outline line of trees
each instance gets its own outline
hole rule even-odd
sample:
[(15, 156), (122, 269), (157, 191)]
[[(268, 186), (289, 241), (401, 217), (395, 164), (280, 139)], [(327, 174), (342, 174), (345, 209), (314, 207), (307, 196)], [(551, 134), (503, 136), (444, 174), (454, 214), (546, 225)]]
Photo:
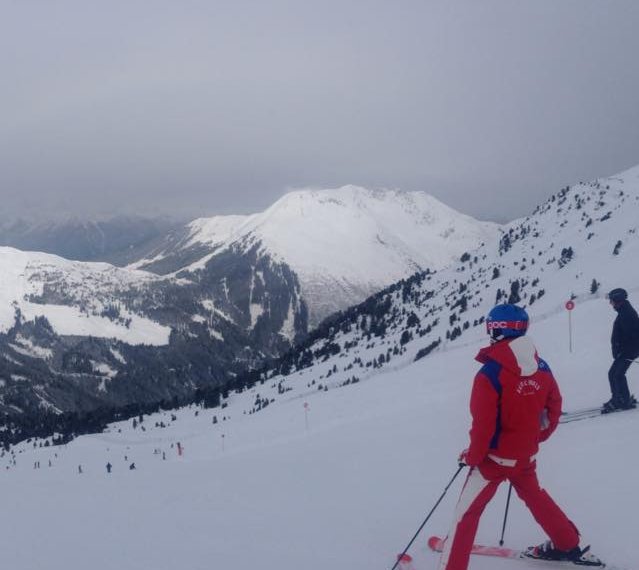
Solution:
[(152, 403), (134, 403), (119, 407), (100, 407), (88, 412), (66, 412), (59, 414), (48, 411), (44, 411), (36, 416), (31, 414), (22, 416), (15, 416), (4, 414), (0, 418), (0, 423), (4, 428), (0, 433), (0, 445), (7, 450), (13, 445), (27, 439), (34, 438), (48, 439), (45, 445), (49, 445), (48, 437), (53, 445), (65, 444), (77, 436), (104, 431), (108, 424), (163, 411), (172, 410), (184, 405), (196, 404), (206, 408), (220, 407), (222, 391), (218, 388), (198, 388), (191, 398), (181, 400), (177, 397)]

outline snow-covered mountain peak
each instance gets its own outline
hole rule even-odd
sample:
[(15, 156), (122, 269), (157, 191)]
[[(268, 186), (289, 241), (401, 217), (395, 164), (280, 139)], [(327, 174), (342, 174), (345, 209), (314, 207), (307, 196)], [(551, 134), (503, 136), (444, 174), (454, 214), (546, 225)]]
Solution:
[[(453, 210), (426, 193), (391, 190), (373, 190), (351, 185), (335, 189), (317, 190), (301, 190), (288, 194), (247, 225), (271, 252), (291, 262), (292, 267), (302, 273), (319, 270), (337, 273), (333, 268), (338, 263), (340, 274), (347, 280), (363, 278), (373, 281), (384, 280), (383, 276), (401, 269), (395, 265), (408, 263), (416, 267), (438, 269), (448, 264), (452, 259), (479, 242), (494, 236), (497, 232), (494, 224), (478, 222)], [(358, 263), (359, 255), (376, 259), (376, 264)], [(383, 250), (391, 254), (388, 260), (379, 257)], [(313, 247), (314, 242), (324, 247)], [(406, 274), (401, 272), (398, 278)]]
[[(495, 237), (498, 232), (496, 224), (480, 222), (454, 211), (424, 192), (403, 192), (395, 190), (371, 190), (351, 185), (335, 189), (297, 191), (287, 195), (249, 223), (253, 240), (261, 242), (264, 249), (276, 258), (288, 264), (299, 277), (302, 290), (309, 303), (312, 317), (318, 320), (337, 310), (362, 300), (374, 292), (417, 271), (427, 269), (441, 269), (465, 252)], [(327, 291), (332, 291), (330, 297), (325, 296)]]
[(339, 188), (295, 190), (286, 194), (263, 212), (247, 216), (220, 216), (198, 219), (187, 226), (187, 237), (165, 251), (156, 252), (153, 258), (137, 262), (133, 267), (158, 266), (171, 257), (171, 272), (202, 270), (213, 257), (226, 251), (245, 252), (258, 248), (259, 254), (291, 268), (299, 280), (302, 294), (309, 307), (311, 324), (315, 324), (333, 312), (359, 302), (379, 289), (421, 270), (443, 268), (464, 253), (498, 237), (498, 225), (477, 221), (450, 208), (425, 192), (405, 192), (393, 189), (369, 189), (354, 185), (347, 185)]
[(460, 214), (425, 192), (407, 192), (395, 189), (370, 189), (354, 185), (346, 185), (338, 188), (322, 189), (299, 189), (286, 194), (260, 215), (256, 216), (254, 220), (255, 227), (277, 222), (303, 223), (310, 218), (321, 221), (325, 217), (345, 215), (356, 218), (370, 217), (382, 223), (387, 222), (396, 223), (401, 216), (409, 216), (417, 225), (430, 226), (448, 226), (451, 221), (456, 221), (461, 218), (476, 223), (472, 218)]

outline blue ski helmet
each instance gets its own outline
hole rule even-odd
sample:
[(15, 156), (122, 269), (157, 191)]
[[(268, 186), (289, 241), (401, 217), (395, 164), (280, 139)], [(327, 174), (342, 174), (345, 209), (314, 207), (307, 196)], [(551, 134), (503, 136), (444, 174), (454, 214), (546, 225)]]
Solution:
[(526, 311), (522, 308), (516, 305), (510, 304), (502, 304), (494, 307), (489, 313), (486, 319), (486, 325), (487, 331), (493, 341), (497, 341), (506, 338), (513, 338), (525, 335), (529, 322), (529, 317)]

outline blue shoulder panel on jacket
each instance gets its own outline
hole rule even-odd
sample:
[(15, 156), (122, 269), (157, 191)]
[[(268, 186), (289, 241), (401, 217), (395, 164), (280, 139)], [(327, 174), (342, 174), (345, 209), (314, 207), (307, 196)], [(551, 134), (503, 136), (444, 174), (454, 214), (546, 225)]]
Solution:
[(551, 370), (547, 362), (539, 357), (538, 362), (538, 369), (541, 371), (547, 372), (551, 372)]
[(501, 432), (501, 403), (502, 387), (499, 376), (502, 369), (502, 365), (495, 361), (490, 360), (482, 367), (480, 371), (484, 376), (488, 378), (491, 384), (497, 393), (499, 397), (497, 415), (495, 429), (494, 433), (489, 445), (489, 449), (497, 449)]
[(502, 393), (502, 387), (500, 382), (499, 377), (502, 367), (502, 365), (495, 361), (490, 360), (481, 368), (480, 373), (481, 373), (488, 378), (496, 392), (497, 392), (500, 397)]

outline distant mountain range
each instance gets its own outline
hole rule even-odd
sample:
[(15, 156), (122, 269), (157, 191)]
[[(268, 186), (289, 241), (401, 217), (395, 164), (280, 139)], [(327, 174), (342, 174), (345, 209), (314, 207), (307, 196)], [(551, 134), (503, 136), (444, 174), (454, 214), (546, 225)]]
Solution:
[(88, 261), (105, 261), (119, 265), (130, 263), (132, 254), (174, 228), (181, 226), (180, 222), (159, 218), (147, 218), (139, 216), (119, 216), (101, 220), (84, 220), (73, 218), (51, 221), (33, 221), (22, 219), (0, 221), (0, 246), (8, 246), (25, 251), (36, 251), (54, 254), (71, 260)]
[[(440, 269), (481, 243), (498, 239), (498, 227), (457, 213), (426, 194), (368, 190), (349, 186), (335, 190), (301, 191), (288, 194), (263, 213), (247, 216), (230, 216), (202, 219), (159, 233), (160, 225), (148, 225), (150, 237), (133, 242), (134, 231), (123, 230), (119, 240), (105, 239), (99, 252), (129, 263), (124, 268), (105, 263), (70, 261), (58, 256), (0, 246), (0, 413), (9, 418), (40, 413), (90, 410), (103, 405), (115, 407), (189, 397), (198, 388), (228, 385), (246, 370), (281, 355), (306, 338), (310, 330), (331, 313), (362, 301), (370, 294), (416, 272)], [(58, 225), (49, 227), (50, 236), (74, 234)]]

